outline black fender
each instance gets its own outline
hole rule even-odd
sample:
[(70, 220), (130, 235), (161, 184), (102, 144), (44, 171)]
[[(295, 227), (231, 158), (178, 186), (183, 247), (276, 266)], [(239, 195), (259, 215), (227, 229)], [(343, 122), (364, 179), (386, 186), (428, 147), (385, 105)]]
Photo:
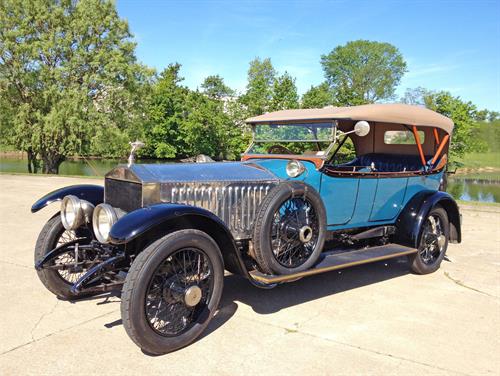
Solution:
[(186, 229), (198, 229), (205, 232), (215, 240), (221, 250), (226, 269), (233, 273), (244, 275), (248, 274), (237, 248), (235, 241), (230, 231), (222, 220), (214, 214), (202, 208), (181, 204), (163, 203), (149, 206), (132, 211), (119, 219), (110, 230), (110, 243), (115, 244), (127, 244), (135, 241), (139, 251), (148, 243), (171, 232)]
[(36, 201), (31, 208), (31, 212), (34, 213), (40, 210), (46, 206), (54, 202), (61, 201), (66, 195), (73, 195), (81, 199), (88, 201), (94, 205), (98, 205), (104, 201), (104, 187), (96, 185), (83, 184), (81, 185), (74, 185), (61, 188), (47, 194)]
[(422, 191), (418, 193), (409, 201), (400, 214), (396, 222), (397, 229), (395, 239), (396, 243), (410, 247), (417, 248), (421, 233), (423, 224), (428, 214), (435, 206), (440, 205), (446, 210), (448, 216), (450, 227), (449, 241), (453, 243), (461, 243), (461, 220), (458, 205), (451, 195), (445, 192), (439, 191)]

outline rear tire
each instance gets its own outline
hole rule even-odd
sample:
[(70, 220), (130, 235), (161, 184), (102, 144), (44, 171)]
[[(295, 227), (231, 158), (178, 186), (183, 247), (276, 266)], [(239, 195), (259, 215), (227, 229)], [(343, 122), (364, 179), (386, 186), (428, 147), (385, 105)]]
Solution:
[(417, 274), (427, 274), (435, 272), (439, 268), (441, 263), (445, 256), (448, 245), (449, 233), (449, 223), (446, 210), (440, 206), (436, 206), (429, 213), (423, 225), (422, 232), (420, 237), (418, 250), (416, 254), (411, 256), (410, 261), (412, 271)]
[(177, 231), (161, 238), (154, 242), (138, 255), (131, 266), (122, 290), (121, 312), (124, 328), (131, 339), (146, 353), (157, 355), (168, 353), (190, 344), (202, 333), (213, 317), (219, 304), (223, 288), (224, 269), (222, 257), (219, 247), (212, 238), (202, 231), (189, 229)]

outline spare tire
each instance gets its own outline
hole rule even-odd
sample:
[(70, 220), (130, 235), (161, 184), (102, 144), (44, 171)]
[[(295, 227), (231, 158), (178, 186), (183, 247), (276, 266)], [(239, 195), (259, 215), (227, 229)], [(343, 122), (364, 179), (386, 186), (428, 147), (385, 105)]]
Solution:
[(269, 274), (293, 274), (308, 269), (315, 264), (324, 246), (326, 229), (326, 212), (320, 196), (314, 188), (302, 182), (282, 182), (273, 188), (264, 199), (259, 209), (255, 222), (253, 233), (253, 242), (256, 260), (262, 272)]

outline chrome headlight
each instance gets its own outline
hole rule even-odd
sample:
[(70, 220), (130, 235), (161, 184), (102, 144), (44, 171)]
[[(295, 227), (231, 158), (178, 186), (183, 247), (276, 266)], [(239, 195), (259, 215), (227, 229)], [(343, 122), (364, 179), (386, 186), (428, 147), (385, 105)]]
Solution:
[(94, 233), (98, 241), (102, 243), (106, 243), (109, 242), (109, 234), (112, 227), (117, 221), (118, 219), (116, 211), (110, 205), (106, 204), (99, 204), (95, 209), (93, 213), (93, 227)]
[(299, 176), (305, 171), (305, 167), (304, 166), (300, 161), (296, 160), (292, 160), (287, 163), (286, 168), (286, 172), (289, 177), (293, 177), (294, 178)]
[(81, 202), (79, 198), (73, 195), (69, 195), (64, 197), (61, 204), (61, 208), (60, 212), (61, 216), (61, 221), (63, 225), (66, 230), (74, 230), (82, 225), (84, 217)]

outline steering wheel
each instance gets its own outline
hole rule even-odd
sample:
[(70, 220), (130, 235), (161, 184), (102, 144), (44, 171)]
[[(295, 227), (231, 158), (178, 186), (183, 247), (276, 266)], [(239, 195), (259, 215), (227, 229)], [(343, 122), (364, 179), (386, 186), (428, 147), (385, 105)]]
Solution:
[(267, 152), (271, 154), (293, 154), (289, 149), (281, 145), (273, 145), (268, 148)]

